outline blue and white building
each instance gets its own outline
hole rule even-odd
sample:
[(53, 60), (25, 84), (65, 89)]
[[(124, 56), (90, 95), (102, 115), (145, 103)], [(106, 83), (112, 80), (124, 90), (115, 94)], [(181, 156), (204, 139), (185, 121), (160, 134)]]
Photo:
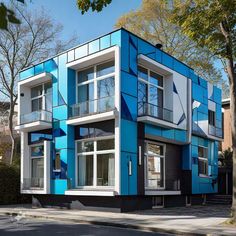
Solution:
[(106, 207), (119, 209), (125, 211), (155, 207), (204, 203), (206, 194), (217, 193), (218, 157), (218, 144), (222, 137), (221, 90), (196, 75), (192, 69), (160, 49), (124, 29), (120, 29), (78, 46), (40, 63), (21, 72), (18, 85), (19, 103), (19, 113), (17, 129), (21, 134), (21, 194), (30, 194), (42, 204), (67, 205), (78, 201), (81, 206)]

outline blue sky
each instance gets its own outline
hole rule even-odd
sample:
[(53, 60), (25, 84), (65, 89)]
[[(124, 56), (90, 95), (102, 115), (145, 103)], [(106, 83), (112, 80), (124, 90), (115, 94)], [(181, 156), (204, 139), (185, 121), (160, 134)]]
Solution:
[(136, 9), (141, 5), (142, 0), (113, 0), (112, 3), (101, 12), (89, 12), (82, 15), (78, 9), (76, 4), (76, 0), (33, 0), (28, 3), (28, 7), (33, 10), (38, 8), (42, 6), (53, 19), (64, 26), (62, 37), (66, 38), (74, 34), (78, 36), (79, 40), (79, 44), (109, 32), (114, 29), (114, 25), (119, 17), (123, 14)]

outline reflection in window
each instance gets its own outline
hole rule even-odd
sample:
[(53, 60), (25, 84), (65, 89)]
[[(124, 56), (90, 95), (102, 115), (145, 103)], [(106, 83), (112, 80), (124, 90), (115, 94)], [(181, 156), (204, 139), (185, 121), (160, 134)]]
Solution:
[(115, 71), (114, 62), (115, 61), (111, 61), (101, 64), (97, 65), (97, 77), (103, 76), (109, 74), (113, 73)]
[(198, 146), (198, 169), (199, 175), (208, 175), (208, 149), (206, 147)]
[(52, 131), (50, 128), (49, 130), (45, 130), (39, 131), (30, 132), (28, 135), (28, 143), (31, 144), (44, 141), (45, 140), (52, 140)]
[(40, 145), (36, 146), (32, 146), (31, 149), (31, 157), (43, 157), (44, 155), (44, 146), (43, 145)]

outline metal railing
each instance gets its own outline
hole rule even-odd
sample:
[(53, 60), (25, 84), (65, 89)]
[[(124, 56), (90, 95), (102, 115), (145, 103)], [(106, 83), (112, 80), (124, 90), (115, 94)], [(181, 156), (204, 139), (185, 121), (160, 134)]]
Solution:
[(26, 114), (22, 114), (20, 117), (20, 124), (24, 124), (33, 122), (37, 121), (41, 121), (52, 122), (52, 112), (44, 110), (39, 110), (41, 111), (36, 111)]
[[(152, 181), (154, 186), (147, 187), (147, 189), (152, 190), (157, 190), (155, 189), (159, 190), (158, 189), (165, 191), (180, 191), (180, 179), (150, 179), (147, 181)], [(156, 188), (154, 187), (155, 185), (156, 187)]]
[(83, 102), (70, 106), (69, 111), (69, 116), (70, 118), (75, 117), (80, 117), (94, 114), (99, 113), (101, 113), (109, 111), (114, 110), (114, 96), (110, 96), (108, 97), (101, 98), (99, 99), (91, 100)]
[(23, 190), (38, 189), (43, 189), (44, 187), (44, 178), (37, 178), (33, 177), (31, 178), (24, 178), (23, 181), (23, 187), (22, 185)]
[(150, 116), (156, 118), (173, 123), (173, 111), (170, 110), (150, 103), (144, 102), (139, 102), (138, 105), (138, 116)]

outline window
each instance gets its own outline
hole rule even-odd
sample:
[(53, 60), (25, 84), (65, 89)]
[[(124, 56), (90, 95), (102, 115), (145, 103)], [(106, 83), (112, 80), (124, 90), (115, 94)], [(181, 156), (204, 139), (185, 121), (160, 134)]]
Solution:
[(31, 187), (39, 188), (43, 188), (44, 176), (44, 146), (42, 145), (35, 145), (37, 146), (32, 146), (30, 147), (31, 159), (31, 184), (30, 182)]
[(80, 108), (80, 115), (93, 113), (96, 112), (104, 112), (110, 109), (114, 108), (114, 99), (115, 77), (114, 79), (115, 73), (115, 68), (113, 60), (100, 64), (96, 65), (84, 70), (78, 72), (77, 77), (77, 102)]
[(152, 143), (147, 143), (146, 146), (146, 154), (145, 152), (146, 166), (146, 186), (144, 186), (148, 189), (162, 189), (165, 187), (164, 180), (164, 147), (163, 145), (159, 145)]
[(31, 112), (44, 110), (51, 111), (52, 109), (52, 87), (51, 83), (45, 83), (32, 88), (31, 89)]
[(56, 152), (55, 160), (55, 164), (54, 167), (55, 165), (55, 170), (60, 171), (61, 169), (61, 163), (60, 152)]
[(163, 76), (155, 72), (145, 68), (141, 66), (138, 66), (138, 111), (139, 115), (144, 115), (146, 114), (163, 119)]
[(199, 175), (203, 175), (206, 176), (208, 175), (208, 149), (206, 147), (198, 146), (198, 169)]
[(215, 112), (211, 110), (208, 110), (208, 117), (209, 125), (215, 126)]
[(77, 141), (77, 158), (78, 186), (81, 187), (91, 186), (89, 187), (103, 186), (110, 187), (114, 186), (115, 169), (115, 157), (114, 137), (108, 137), (104, 138), (98, 138), (91, 140), (92, 139), (86, 140), (81, 140)]
[(52, 130), (50, 129), (46, 130), (45, 130), (30, 132), (28, 134), (28, 142), (29, 146), (31, 144), (42, 142), (44, 140), (52, 140)]

